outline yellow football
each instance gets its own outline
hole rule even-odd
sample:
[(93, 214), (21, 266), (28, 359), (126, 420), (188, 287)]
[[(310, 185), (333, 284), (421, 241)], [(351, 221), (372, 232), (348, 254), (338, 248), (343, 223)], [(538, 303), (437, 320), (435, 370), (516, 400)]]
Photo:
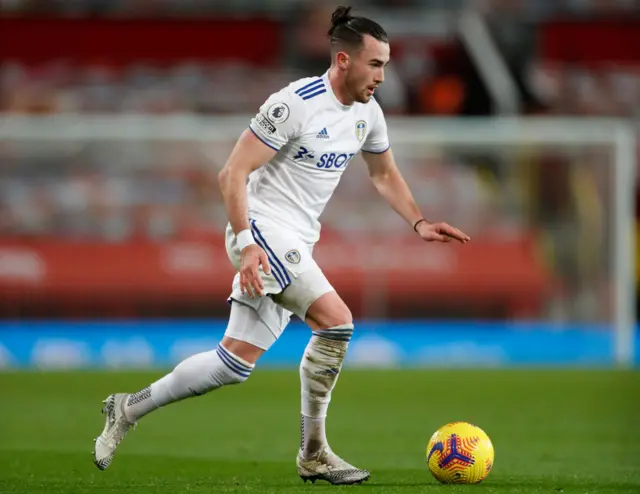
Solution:
[(491, 441), (487, 434), (480, 428), (467, 422), (453, 422), (445, 425), (437, 430), (429, 441), (426, 452), (429, 470), (438, 481), (448, 484), (456, 483), (463, 484), (472, 484), (480, 482), (486, 478), (492, 468), (494, 461), (494, 449)]

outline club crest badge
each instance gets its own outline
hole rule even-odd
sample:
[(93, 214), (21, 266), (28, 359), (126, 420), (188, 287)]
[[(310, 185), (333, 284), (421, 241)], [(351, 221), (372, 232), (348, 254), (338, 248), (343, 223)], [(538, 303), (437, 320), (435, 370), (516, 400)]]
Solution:
[(355, 130), (357, 139), (361, 142), (362, 142), (366, 134), (366, 129), (367, 125), (365, 121), (364, 120), (360, 120), (356, 123)]
[(285, 254), (285, 259), (289, 262), (293, 264), (299, 264), (301, 259), (300, 252), (294, 249), (289, 251)]

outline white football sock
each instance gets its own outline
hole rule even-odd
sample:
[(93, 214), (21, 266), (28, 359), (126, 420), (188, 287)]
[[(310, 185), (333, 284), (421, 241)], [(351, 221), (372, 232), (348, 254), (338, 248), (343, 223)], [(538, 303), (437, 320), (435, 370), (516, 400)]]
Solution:
[(325, 421), (332, 391), (337, 381), (346, 351), (353, 332), (353, 324), (347, 324), (323, 330), (314, 331), (311, 339), (305, 350), (300, 366), (301, 390), (301, 448), (306, 457), (318, 451), (327, 444), (325, 428)]
[(228, 351), (221, 344), (215, 350), (201, 353), (192, 356), (179, 363), (172, 372), (140, 391), (129, 396), (124, 409), (125, 416), (133, 423), (150, 412), (167, 404), (179, 401), (189, 397), (202, 395), (225, 385), (241, 383), (247, 380), (255, 365), (247, 362)]

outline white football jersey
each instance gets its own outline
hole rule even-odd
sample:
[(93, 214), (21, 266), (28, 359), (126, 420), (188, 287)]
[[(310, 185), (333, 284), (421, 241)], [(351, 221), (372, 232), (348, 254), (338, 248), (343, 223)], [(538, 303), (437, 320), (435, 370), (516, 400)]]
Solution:
[(270, 162), (251, 173), (247, 187), (249, 212), (250, 218), (275, 223), (295, 233), (305, 242), (312, 244), (319, 240), (320, 230), (319, 218), (345, 170), (352, 159), (360, 150), (381, 154), (389, 148), (386, 124), (382, 110), (373, 97), (368, 104), (357, 103), (347, 106), (339, 102), (332, 90), (327, 72), (322, 77), (306, 78), (294, 82), (268, 98), (250, 124), (250, 128), (259, 139), (278, 152)]

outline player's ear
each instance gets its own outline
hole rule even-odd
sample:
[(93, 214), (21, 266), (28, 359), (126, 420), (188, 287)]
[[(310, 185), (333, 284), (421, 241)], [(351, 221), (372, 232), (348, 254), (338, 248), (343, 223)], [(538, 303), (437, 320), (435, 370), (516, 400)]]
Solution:
[(339, 51), (336, 56), (338, 68), (344, 70), (348, 69), (350, 63), (350, 59), (349, 54), (343, 51)]

